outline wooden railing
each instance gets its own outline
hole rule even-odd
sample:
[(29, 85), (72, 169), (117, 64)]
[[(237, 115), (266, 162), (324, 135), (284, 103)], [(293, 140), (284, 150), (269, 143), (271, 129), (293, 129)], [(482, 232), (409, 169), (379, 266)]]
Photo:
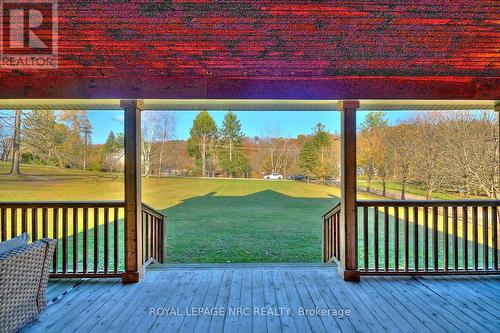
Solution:
[[(121, 277), (124, 271), (125, 259), (124, 236), (124, 201), (70, 202), (0, 202), (0, 240), (4, 241), (17, 236), (24, 232), (28, 233), (32, 241), (42, 238), (53, 238), (58, 240), (51, 268), (51, 277)], [(143, 215), (145, 254), (145, 262), (150, 258), (162, 262), (164, 257), (163, 253), (164, 245), (164, 217), (149, 206), (143, 204)]]
[(143, 211), (142, 215), (143, 233), (143, 259), (145, 263), (153, 261), (163, 263), (165, 258), (165, 251), (164, 240), (166, 239), (165, 230), (165, 218), (166, 217), (149, 206), (143, 203), (142, 206)]
[(408, 275), (441, 274), (478, 274), (499, 273), (499, 204), (498, 200), (466, 200), (462, 201), (357, 201), (358, 212), (358, 263), (361, 274), (369, 275), (388, 274)]
[(329, 211), (323, 216), (323, 262), (331, 262), (339, 259), (340, 252), (339, 241), (339, 237), (340, 208), (341, 207), (340, 203), (333, 208)]

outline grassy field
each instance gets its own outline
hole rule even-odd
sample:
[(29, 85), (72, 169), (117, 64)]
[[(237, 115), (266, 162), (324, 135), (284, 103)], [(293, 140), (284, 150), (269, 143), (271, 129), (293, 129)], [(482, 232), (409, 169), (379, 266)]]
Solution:
[[(167, 256), (169, 262), (180, 263), (203, 262), (317, 262), (321, 260), (322, 215), (339, 201), (339, 188), (331, 186), (284, 181), (182, 178), (143, 178), (143, 201), (164, 213), (168, 218)], [(79, 171), (35, 166), (23, 166), (20, 178), (6, 175), (9, 169), (7, 164), (0, 164), (0, 201), (96, 200), (123, 200), (123, 177), (118, 174)], [(440, 239), (442, 238), (443, 222), (440, 215), (438, 226)], [(373, 241), (373, 227), (371, 211), (369, 233)], [(358, 194), (365, 199), (381, 199), (372, 195)], [(93, 250), (93, 240), (89, 239), (89, 251)], [(379, 220), (383, 222), (383, 214), (379, 212)], [(403, 226), (400, 219), (401, 240)], [(410, 222), (410, 238), (413, 228)], [(363, 245), (360, 239), (360, 254)], [(94, 225), (91, 217), (90, 228)]]
[[(418, 187), (408, 183), (406, 190), (408, 195), (413, 195), (422, 197), (424, 200), (426, 196), (426, 191)], [(456, 195), (449, 193), (444, 193), (439, 191), (434, 193), (433, 191), (432, 198), (438, 200), (446, 200), (463, 199)], [(399, 196), (401, 192), (402, 187), (401, 183), (390, 181), (386, 183), (386, 191), (397, 194)], [(376, 190), (381, 192), (383, 189), (382, 181), (374, 180), (371, 185), (372, 190)], [(366, 179), (362, 178), (358, 180), (358, 184), (361, 188), (366, 189), (367, 183)]]
[[(177, 178), (144, 178), (143, 183), (143, 200), (168, 216), (168, 261), (173, 262), (302, 262), (319, 261), (321, 257), (322, 214), (338, 202), (339, 189), (331, 186), (284, 181)], [(8, 201), (87, 200), (119, 200), (123, 198), (123, 183), (121, 175), (58, 169), (32, 166), (22, 166), (23, 175), (19, 177), (0, 175), (0, 200)], [(0, 163), (0, 173), (8, 173), (8, 165)]]

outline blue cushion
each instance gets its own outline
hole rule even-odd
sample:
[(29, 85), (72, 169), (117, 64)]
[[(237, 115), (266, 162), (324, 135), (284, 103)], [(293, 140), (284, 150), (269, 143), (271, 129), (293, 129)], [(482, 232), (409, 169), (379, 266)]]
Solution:
[(29, 237), (27, 233), (24, 233), (19, 236), (3, 242), (0, 242), (0, 254), (7, 252), (26, 245), (29, 240)]

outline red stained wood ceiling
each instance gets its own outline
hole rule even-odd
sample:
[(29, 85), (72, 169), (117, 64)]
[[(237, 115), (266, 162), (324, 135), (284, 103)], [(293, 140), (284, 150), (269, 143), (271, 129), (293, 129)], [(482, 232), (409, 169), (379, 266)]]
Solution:
[(87, 97), (200, 98), (465, 98), (498, 99), (500, 70), (500, 1), (427, 0), (410, 2), (397, 0), (285, 1), (231, 0), (150, 1), (140, 0), (78, 1), (59, 0), (59, 70), (0, 70), (0, 98), (83, 98)]

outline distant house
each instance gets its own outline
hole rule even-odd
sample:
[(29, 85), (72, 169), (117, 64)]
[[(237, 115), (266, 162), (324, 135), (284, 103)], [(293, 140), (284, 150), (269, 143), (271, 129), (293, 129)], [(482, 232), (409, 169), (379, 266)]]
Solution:
[(102, 167), (104, 171), (113, 172), (123, 172), (124, 170), (125, 158), (124, 149), (121, 149), (117, 151), (112, 153), (105, 153), (103, 156)]
[(191, 171), (187, 169), (179, 169), (175, 168), (163, 167), (160, 172), (161, 176), (166, 176), (164, 177), (173, 176), (189, 176), (191, 175)]

